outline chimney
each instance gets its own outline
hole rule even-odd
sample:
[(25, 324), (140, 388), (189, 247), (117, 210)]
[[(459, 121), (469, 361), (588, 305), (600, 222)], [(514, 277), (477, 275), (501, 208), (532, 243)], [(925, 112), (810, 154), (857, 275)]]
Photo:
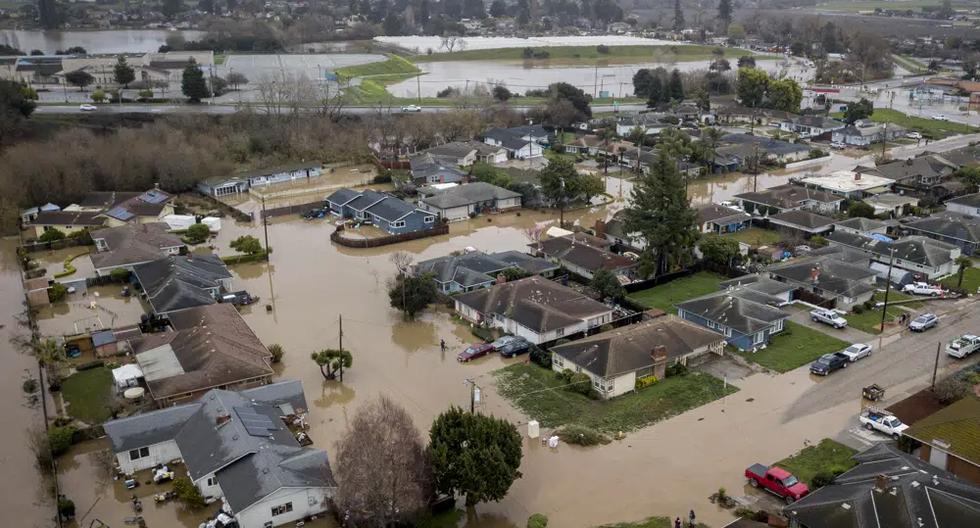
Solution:
[(888, 479), (884, 474), (879, 474), (875, 476), (875, 480), (874, 489), (877, 491), (882, 492), (886, 489), (887, 485)]
[(816, 284), (819, 282), (820, 271), (819, 267), (816, 267), (816, 266), (811, 269), (810, 276), (811, 283)]
[(216, 427), (219, 428), (226, 423), (230, 422), (230, 415), (226, 412), (222, 411), (222, 414), (219, 414), (216, 418)]
[(503, 284), (507, 282), (507, 280), (506, 276), (502, 273), (500, 273), (496, 278), (496, 284)]
[(605, 231), (606, 223), (601, 219), (597, 219), (595, 223), (594, 231), (596, 236), (600, 238), (605, 238)]
[(861, 179), (861, 173), (856, 171), (855, 170), (854, 176), (854, 180), (856, 181), (860, 181)]
[(665, 377), (667, 361), (668, 356), (666, 347), (663, 345), (656, 345), (650, 354), (653, 361), (653, 373), (658, 379), (662, 379)]

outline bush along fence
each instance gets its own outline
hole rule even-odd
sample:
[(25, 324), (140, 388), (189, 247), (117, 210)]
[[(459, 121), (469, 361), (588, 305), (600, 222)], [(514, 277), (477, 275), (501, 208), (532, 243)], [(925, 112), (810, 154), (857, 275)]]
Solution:
[(340, 245), (353, 248), (367, 248), (376, 247), (429, 237), (444, 235), (449, 233), (449, 227), (448, 223), (440, 223), (434, 227), (426, 230), (374, 238), (351, 239), (343, 236), (344, 226), (338, 226), (330, 236), (331, 241)]
[(62, 249), (81, 246), (92, 245), (94, 244), (91, 237), (70, 237), (58, 240), (46, 242), (42, 242), (36, 241), (27, 243), (20, 246), (20, 250), (26, 253), (31, 253), (45, 251)]
[(269, 254), (272, 251), (263, 251), (263, 252), (252, 254), (245, 254), (222, 257), (220, 258), (226, 265), (230, 265), (253, 262), (264, 262), (269, 260)]

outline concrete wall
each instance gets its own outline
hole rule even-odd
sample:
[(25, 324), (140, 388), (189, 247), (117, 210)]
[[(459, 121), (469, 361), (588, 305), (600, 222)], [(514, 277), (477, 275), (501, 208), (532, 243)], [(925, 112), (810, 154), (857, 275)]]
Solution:
[[(940, 467), (976, 485), (980, 485), (980, 466), (960, 458), (952, 454), (947, 454), (947, 458), (946, 467)], [(919, 457), (924, 461), (929, 462), (932, 449), (931, 445), (925, 444), (919, 448), (918, 453)]]
[[(282, 488), (240, 512), (236, 512), (236, 516), (241, 528), (263, 528), (267, 522), (271, 522), (273, 526), (277, 526), (294, 523), (306, 517), (321, 514), (326, 511), (328, 507), (327, 500), (333, 496), (333, 491), (326, 488)], [(272, 514), (272, 508), (292, 503), (292, 511), (274, 516)]]
[(138, 471), (151, 468), (159, 464), (166, 464), (172, 460), (182, 458), (176, 442), (171, 440), (143, 447), (148, 447), (149, 452), (148, 456), (139, 458), (131, 461), (130, 450), (125, 451), (116, 454), (116, 458), (122, 472), (128, 475)]

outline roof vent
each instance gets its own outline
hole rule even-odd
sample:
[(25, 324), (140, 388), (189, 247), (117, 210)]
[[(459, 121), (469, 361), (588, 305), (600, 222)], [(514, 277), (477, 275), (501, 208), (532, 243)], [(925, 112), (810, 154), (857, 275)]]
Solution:
[(845, 502), (846, 503), (842, 503), (841, 506), (844, 510), (849, 510), (851, 509), (851, 505), (850, 504)]

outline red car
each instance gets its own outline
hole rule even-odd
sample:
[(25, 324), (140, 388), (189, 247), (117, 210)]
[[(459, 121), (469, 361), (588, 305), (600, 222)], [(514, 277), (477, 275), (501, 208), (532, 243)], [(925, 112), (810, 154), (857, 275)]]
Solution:
[(745, 476), (752, 487), (762, 488), (784, 499), (788, 504), (796, 501), (809, 493), (807, 485), (801, 482), (794, 476), (786, 470), (776, 467), (770, 467), (756, 463), (745, 470)]
[(479, 344), (475, 344), (471, 345), (457, 355), (457, 360), (460, 362), (466, 362), (487, 355), (495, 350), (492, 344), (483, 343)]

